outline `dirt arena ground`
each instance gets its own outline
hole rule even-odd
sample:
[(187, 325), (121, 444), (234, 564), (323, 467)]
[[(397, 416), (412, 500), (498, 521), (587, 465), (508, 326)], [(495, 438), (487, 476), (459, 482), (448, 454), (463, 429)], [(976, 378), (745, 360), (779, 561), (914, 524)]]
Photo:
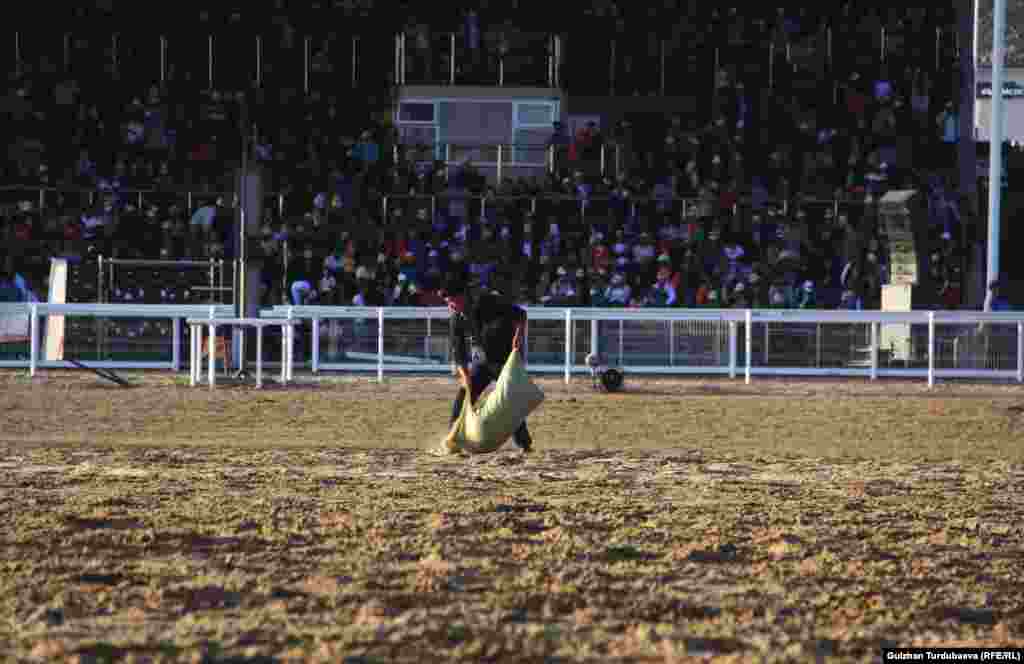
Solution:
[(628, 380), (624, 394), (596, 394), (582, 377), (569, 389), (558, 380), (541, 380), (549, 398), (530, 422), (537, 450), (527, 458), (512, 449), (470, 459), (430, 455), (444, 428), (453, 389), (449, 378), (298, 378), (305, 384), (268, 390), (188, 388), (186, 379), (158, 373), (126, 375), (140, 387), (123, 390), (87, 373), (6, 371), (0, 375), (0, 634), (1, 661), (367, 662), (492, 661), (877, 661), (882, 644), (1024, 645), (1024, 387), (948, 382), (929, 392), (923, 382), (808, 381)]

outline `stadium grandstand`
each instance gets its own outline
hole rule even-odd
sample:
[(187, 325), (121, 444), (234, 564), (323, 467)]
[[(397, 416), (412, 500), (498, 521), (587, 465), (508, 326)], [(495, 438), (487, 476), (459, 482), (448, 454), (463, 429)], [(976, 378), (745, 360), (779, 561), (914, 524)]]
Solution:
[[(168, 23), (111, 0), (62, 5), (43, 21), (9, 22), (8, 72), (4, 103), (1, 238), (35, 292), (45, 294), (51, 258), (69, 259), (68, 302), (232, 302), (237, 271), (240, 167), (259, 168), (261, 197), (253, 247), (262, 260), (260, 302), (431, 306), (446, 275), (457, 271), (482, 287), (503, 290), (534, 306), (876, 308), (895, 268), (880, 205), (889, 191), (916, 191), (922, 212), (914, 219), (920, 307), (978, 307), (980, 241), (977, 181), (964, 183), (957, 145), (961, 140), (961, 33), (957, 5), (939, 2), (923, 7), (832, 2), (751, 9), (673, 0), (650, 4), (595, 0), (552, 11), (534, 2), (449, 4), (424, 10), (419, 3), (273, 0), (265, 11), (244, 3), (184, 3)], [(1021, 57), (1011, 29), (1010, 63)], [(1017, 149), (1008, 146), (1011, 179)]]

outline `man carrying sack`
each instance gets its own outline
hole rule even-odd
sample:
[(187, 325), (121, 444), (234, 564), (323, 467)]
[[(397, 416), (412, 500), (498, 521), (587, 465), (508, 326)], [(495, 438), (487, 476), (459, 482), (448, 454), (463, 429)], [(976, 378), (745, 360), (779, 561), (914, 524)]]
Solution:
[[(461, 387), (453, 405), (449, 434), (445, 442), (448, 451), (490, 452), (496, 450), (511, 436), (523, 452), (531, 451), (532, 441), (524, 419), (543, 401), (543, 393), (529, 380), (519, 351), (526, 321), (526, 311), (492, 292), (469, 302), (463, 279), (452, 279), (446, 285), (443, 295), (451, 313), (450, 326), (451, 351)], [(496, 380), (496, 386), (482, 402), (477, 402), (485, 389)]]

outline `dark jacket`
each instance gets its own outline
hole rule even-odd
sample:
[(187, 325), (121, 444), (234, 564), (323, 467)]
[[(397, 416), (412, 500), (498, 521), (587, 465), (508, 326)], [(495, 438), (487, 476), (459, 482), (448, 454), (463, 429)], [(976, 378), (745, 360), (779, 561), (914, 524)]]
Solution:
[(478, 344), (484, 351), (487, 366), (496, 373), (500, 371), (511, 352), (516, 326), (527, 319), (525, 310), (503, 297), (488, 294), (472, 300), (467, 299), (466, 313), (452, 315), (450, 321), (450, 338), (452, 359), (459, 365), (467, 367), (471, 364), (471, 347)]

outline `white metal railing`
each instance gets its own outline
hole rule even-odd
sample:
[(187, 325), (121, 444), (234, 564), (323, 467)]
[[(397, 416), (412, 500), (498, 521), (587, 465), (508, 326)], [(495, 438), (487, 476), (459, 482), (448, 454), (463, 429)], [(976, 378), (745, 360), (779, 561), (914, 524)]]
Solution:
[[(939, 378), (1013, 379), (1024, 383), (1024, 312), (928, 311), (901, 312), (806, 310), (551, 308), (529, 307), (526, 347), (528, 354), (541, 352), (529, 337), (547, 334), (548, 354), (562, 360), (530, 363), (530, 372), (562, 374), (568, 383), (573, 374), (588, 374), (590, 370), (582, 357), (584, 349), (612, 356), (615, 350), (600, 331), (618, 322), (618, 364), (628, 372), (659, 375), (742, 375), (748, 384), (754, 375), (787, 376), (913, 377), (926, 379), (930, 387)], [(309, 367), (314, 371), (375, 371), (380, 381), (386, 372), (450, 372), (449, 358), (431, 356), (431, 337), (447, 338), (447, 308), (283, 306), (262, 310), (259, 317), (309, 320), (312, 324)], [(97, 361), (91, 364), (105, 368), (145, 368), (180, 369), (181, 320), (189, 318), (229, 318), (235, 314), (229, 305), (27, 304), (0, 304), (0, 316), (28, 316), (30, 320), (29, 358), (0, 362), (0, 367), (28, 367), (33, 375), (38, 367), (72, 367), (69, 362), (40, 360), (40, 318), (49, 315), (124, 318), (161, 318), (175, 320), (172, 362)], [(864, 335), (849, 335), (851, 347), (864, 338), (866, 359), (862, 364), (845, 361), (838, 366), (822, 366), (822, 330), (831, 326), (866, 326)], [(358, 326), (364, 340), (376, 342), (368, 352), (347, 351), (343, 362), (323, 362), (320, 344), (322, 323), (346, 323)], [(988, 355), (992, 344), (1005, 350), (993, 367), (958, 366), (966, 352), (958, 345), (960, 337), (940, 339), (936, 328), (967, 330)], [(666, 362), (643, 365), (637, 353), (623, 351), (628, 326), (643, 328), (633, 337), (646, 340), (664, 333), (669, 345)], [(913, 368), (909, 356), (902, 369), (879, 364), (884, 329), (901, 331), (908, 346), (919, 340)], [(770, 338), (796, 340), (813, 334), (817, 329), (815, 347), (782, 356), (782, 366), (768, 366)], [(415, 331), (405, 334), (424, 349), (422, 357), (386, 353), (388, 326), (400, 333), (403, 324), (415, 323)], [(696, 363), (679, 363), (681, 337), (714, 333), (712, 360), (693, 352)], [(589, 323), (590, 341), (578, 341), (578, 323)], [(815, 357), (814, 366), (798, 366), (790, 359)], [(944, 369), (946, 348), (952, 348), (955, 366)], [(440, 334), (434, 333), (437, 323), (444, 325)], [(759, 325), (764, 333), (753, 334)], [(425, 323), (426, 339), (420, 334)]]
[(65, 360), (46, 360), (40, 358), (41, 337), (40, 318), (45, 316), (144, 319), (168, 319), (172, 321), (172, 356), (170, 362), (128, 361), (113, 361), (109, 360), (89, 361), (90, 365), (99, 368), (124, 369), (162, 369), (181, 370), (181, 355), (182, 323), (184, 319), (199, 317), (231, 317), (234, 313), (234, 307), (227, 305), (149, 305), (97, 304), (5, 303), (0, 305), (0, 316), (27, 316), (29, 320), (29, 354), (26, 360), (0, 360), (0, 367), (28, 368), (31, 375), (35, 375), (37, 368), (75, 368), (74, 364)]
[[(589, 366), (577, 360), (579, 355), (574, 344), (574, 323), (584, 321), (591, 322), (591, 350), (597, 347), (599, 337), (598, 324), (603, 321), (619, 322), (619, 354), (621, 359), (624, 323), (696, 321), (715, 322), (728, 328), (727, 365), (671, 366), (630, 366), (620, 362), (624, 370), (650, 374), (726, 374), (734, 379), (741, 370), (748, 385), (753, 375), (806, 376), (922, 377), (933, 387), (936, 378), (1013, 378), (1024, 383), (1024, 312), (987, 313), (970, 311), (914, 311), (904, 312), (808, 310), (674, 309), (554, 308), (532, 307), (527, 309), (530, 321), (565, 321), (564, 364), (529, 364), (530, 371), (538, 373), (562, 373), (568, 384), (573, 374), (589, 373)], [(426, 320), (430, 334), (433, 321), (447, 321), (448, 313), (445, 308), (282, 306), (263, 312), (263, 316), (312, 320), (311, 367), (314, 372), (321, 370), (361, 371), (375, 370), (380, 380), (386, 372), (444, 372), (450, 369), (448, 362), (424, 360), (412, 361), (407, 357), (390, 358), (385, 352), (385, 321)], [(869, 362), (865, 367), (844, 367), (754, 366), (754, 326), (817, 324), (819, 339), (818, 355), (820, 364), (820, 329), (827, 325), (870, 325)], [(1015, 370), (945, 368), (936, 368), (936, 325), (959, 326), (1014, 325), (1016, 339)], [(338, 319), (376, 322), (376, 363), (323, 363), (320, 356), (320, 322)], [(906, 326), (909, 339), (911, 325), (927, 326), (926, 368), (884, 368), (879, 365), (881, 327), (886, 326)], [(742, 347), (738, 337), (741, 325), (745, 333)], [(670, 324), (669, 339), (676, 327)], [(526, 346), (529, 350), (529, 327)]]

